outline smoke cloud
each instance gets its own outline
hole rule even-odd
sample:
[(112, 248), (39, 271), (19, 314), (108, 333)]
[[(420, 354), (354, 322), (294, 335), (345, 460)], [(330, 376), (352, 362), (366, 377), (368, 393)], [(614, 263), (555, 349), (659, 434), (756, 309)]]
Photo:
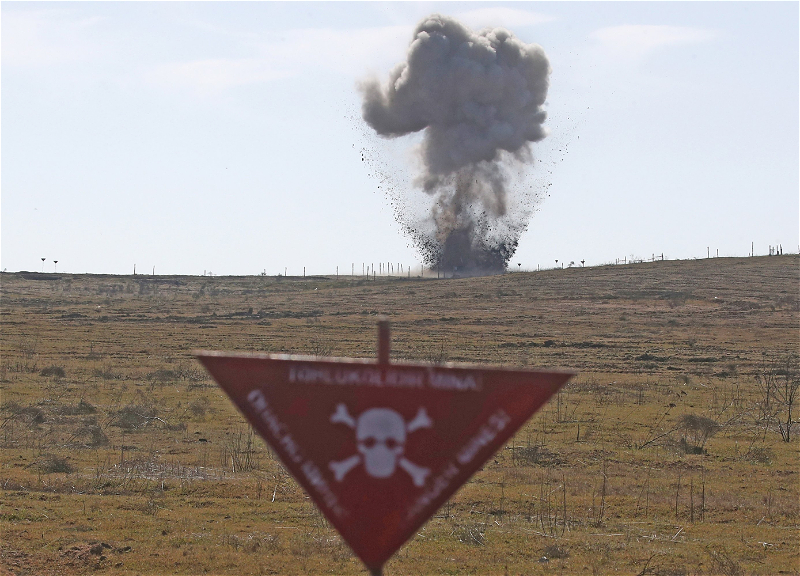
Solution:
[(405, 61), (394, 67), (386, 84), (373, 78), (361, 84), (363, 118), (380, 136), (394, 138), (422, 131), (423, 139), (418, 151), (421, 168), (415, 184), (435, 198), (430, 217), (434, 224), (433, 231), (409, 222), (403, 223), (422, 251), (429, 265), (464, 274), (504, 271), (516, 248), (519, 237), (526, 227), (528, 215), (509, 214), (509, 168), (532, 161), (530, 144), (546, 137), (544, 104), (549, 86), (550, 64), (541, 45), (523, 43), (507, 30), (498, 28), (474, 32), (450, 17), (435, 14), (425, 19), (417, 26)]

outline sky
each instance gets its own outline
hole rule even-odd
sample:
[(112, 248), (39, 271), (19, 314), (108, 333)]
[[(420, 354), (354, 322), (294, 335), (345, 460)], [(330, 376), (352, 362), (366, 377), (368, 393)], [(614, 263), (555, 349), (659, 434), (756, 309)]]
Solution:
[(416, 24), (431, 13), (448, 14), (474, 29), (503, 26), (524, 42), (542, 45), (552, 68), (546, 104), (548, 137), (532, 146), (534, 158), (516, 184), (539, 198), (510, 267), (531, 270), (584, 261), (586, 266), (663, 254), (668, 259), (738, 256), (767, 253), (770, 245), (800, 251), (799, 15), (797, 2), (353, 2), (126, 2), (2, 2), (0, 6), (0, 269), (74, 273), (155, 274), (273, 275), (344, 274), (384, 261), (418, 272), (422, 257), (395, 217), (398, 199), (425, 215), (430, 198), (414, 187), (416, 135), (390, 140), (378, 137), (362, 120), (359, 84), (371, 76), (385, 82), (394, 66), (403, 61)]

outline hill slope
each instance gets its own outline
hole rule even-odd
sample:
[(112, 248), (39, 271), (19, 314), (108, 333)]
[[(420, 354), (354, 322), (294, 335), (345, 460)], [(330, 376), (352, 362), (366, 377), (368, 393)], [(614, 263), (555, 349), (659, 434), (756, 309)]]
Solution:
[(798, 431), (785, 443), (779, 429), (787, 413), (776, 387), (765, 397), (764, 382), (783, 386), (798, 382), (800, 257), (783, 256), (648, 263), (452, 280), (407, 279), (56, 275), (28, 273), (2, 274), (0, 362), (3, 529), (0, 566), (11, 573), (78, 574), (99, 567), (109, 574), (361, 572), (361, 567), (223, 395), (192, 358), (192, 349), (288, 352), (343, 356), (374, 356), (376, 315), (390, 315), (394, 358), (578, 368), (581, 373), (386, 566), (389, 573), (529, 573), (554, 568), (569, 573), (792, 573), (798, 568)]

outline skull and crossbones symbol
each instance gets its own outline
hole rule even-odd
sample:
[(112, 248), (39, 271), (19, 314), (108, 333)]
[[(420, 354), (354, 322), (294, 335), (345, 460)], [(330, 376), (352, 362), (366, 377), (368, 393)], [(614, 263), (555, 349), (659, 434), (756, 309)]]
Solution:
[(375, 478), (387, 478), (393, 475), (398, 466), (408, 473), (416, 487), (424, 486), (426, 477), (430, 474), (430, 469), (416, 465), (404, 457), (406, 435), (421, 428), (432, 428), (432, 422), (426, 412), (424, 407), (420, 407), (414, 419), (407, 423), (399, 413), (389, 408), (373, 408), (365, 410), (355, 420), (349, 413), (345, 404), (339, 403), (329, 422), (344, 424), (355, 430), (358, 453), (343, 460), (330, 462), (329, 467), (333, 472), (336, 480), (341, 482), (350, 471), (362, 462), (368, 475)]

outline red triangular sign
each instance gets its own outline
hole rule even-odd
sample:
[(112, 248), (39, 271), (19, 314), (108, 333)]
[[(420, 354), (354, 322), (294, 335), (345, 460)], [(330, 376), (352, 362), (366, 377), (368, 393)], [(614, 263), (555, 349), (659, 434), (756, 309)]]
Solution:
[(197, 356), (372, 573), (380, 573), (382, 566), (403, 543), (574, 374), (450, 364), (443, 365), (382, 363), (372, 360), (257, 354), (230, 354), (206, 351)]

